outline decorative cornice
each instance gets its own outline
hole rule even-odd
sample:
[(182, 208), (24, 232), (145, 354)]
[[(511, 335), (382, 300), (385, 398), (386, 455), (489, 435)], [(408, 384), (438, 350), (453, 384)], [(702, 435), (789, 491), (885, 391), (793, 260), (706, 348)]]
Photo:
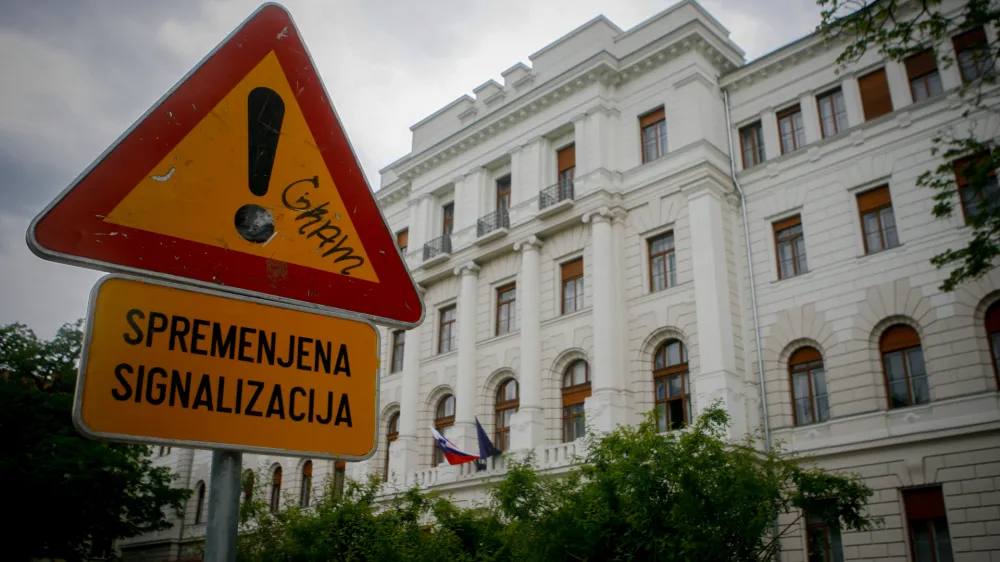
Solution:
[(536, 235), (531, 235), (525, 239), (518, 242), (514, 244), (513, 249), (516, 251), (523, 251), (531, 249), (538, 249), (542, 246), (542, 242)]
[(454, 268), (454, 275), (458, 276), (471, 275), (476, 275), (480, 268), (474, 261), (470, 261)]
[(627, 217), (627, 210), (617, 204), (610, 206), (602, 206), (594, 210), (584, 214), (582, 218), (582, 223), (590, 223), (609, 222), (623, 220)]

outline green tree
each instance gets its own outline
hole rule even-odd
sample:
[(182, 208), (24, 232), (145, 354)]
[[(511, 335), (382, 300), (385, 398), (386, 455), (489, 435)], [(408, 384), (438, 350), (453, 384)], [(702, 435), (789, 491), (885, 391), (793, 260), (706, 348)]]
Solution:
[(4, 557), (9, 560), (54, 559), (79, 560), (87, 557), (91, 548), (109, 545), (110, 541), (170, 527), (167, 517), (169, 510), (180, 511), (190, 491), (170, 486), (173, 477), (168, 469), (152, 467), (149, 447), (92, 441), (82, 437), (73, 427), (71, 412), (82, 338), (81, 323), (65, 324), (51, 341), (40, 341), (32, 330), (19, 323), (0, 327), (0, 450), (0, 481), (16, 493), (8, 495), (14, 516), (6, 518)]
[[(964, 247), (949, 249), (933, 257), (931, 263), (950, 272), (940, 287), (944, 291), (951, 291), (964, 281), (977, 279), (993, 269), (1000, 251), (1000, 192), (993, 172), (1000, 166), (1000, 146), (997, 142), (996, 117), (1000, 109), (994, 87), (996, 79), (994, 64), (998, 54), (998, 45), (985, 34), (966, 48), (958, 62), (951, 54), (935, 53), (940, 68), (958, 64), (964, 83), (958, 92), (968, 123), (944, 128), (934, 137), (930, 154), (941, 164), (919, 176), (917, 185), (935, 190), (932, 215), (939, 218), (950, 217), (960, 202), (956, 174), (962, 177), (967, 201), (965, 214), (972, 236)], [(837, 61), (842, 64), (854, 63), (871, 50), (898, 62), (944, 42), (961, 33), (982, 28), (996, 28), (1000, 21), (1000, 7), (990, 0), (967, 0), (961, 5), (934, 0), (911, 2), (900, 0), (816, 0), (822, 9), (821, 33), (832, 43), (845, 45)]]

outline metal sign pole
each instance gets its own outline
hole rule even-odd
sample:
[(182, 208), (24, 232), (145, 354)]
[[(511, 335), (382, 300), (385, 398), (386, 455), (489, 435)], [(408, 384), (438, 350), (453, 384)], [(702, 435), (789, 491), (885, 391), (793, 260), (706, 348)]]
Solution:
[(209, 498), (205, 562), (234, 562), (236, 558), (239, 511), (239, 499), (241, 490), (242, 452), (213, 450), (211, 476), (209, 487)]

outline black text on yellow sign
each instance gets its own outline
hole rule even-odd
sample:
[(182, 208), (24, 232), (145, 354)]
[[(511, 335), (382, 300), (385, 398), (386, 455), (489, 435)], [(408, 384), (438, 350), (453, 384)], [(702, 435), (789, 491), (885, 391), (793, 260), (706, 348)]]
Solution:
[(373, 455), (376, 443), (378, 334), (373, 324), (255, 300), (225, 296), (214, 292), (119, 276), (108, 276), (99, 281), (93, 291), (73, 418), (82, 432), (95, 437), (147, 442), (360, 460)]

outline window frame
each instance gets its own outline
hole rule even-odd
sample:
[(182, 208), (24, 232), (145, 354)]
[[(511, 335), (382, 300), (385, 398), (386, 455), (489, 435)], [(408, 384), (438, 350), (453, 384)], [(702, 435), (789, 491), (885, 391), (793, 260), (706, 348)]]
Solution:
[[(646, 239), (647, 243), (647, 263), (649, 271), (649, 293), (654, 293), (666, 290), (677, 286), (676, 245), (676, 241), (673, 230), (669, 230), (652, 236)], [(664, 286), (659, 289), (655, 288), (654, 260), (658, 257), (663, 257), (663, 270)], [(670, 238), (670, 248), (664, 251), (655, 253), (653, 251), (654, 243), (667, 238)], [(673, 265), (672, 270), (673, 275), (671, 280), (671, 270), (668, 266), (671, 256)]]
[(302, 467), (301, 475), (302, 479), (300, 491), (300, 507), (307, 508), (310, 506), (312, 481), (313, 464), (311, 460), (307, 460)]
[[(691, 403), (690, 372), (688, 351), (684, 342), (677, 338), (670, 338), (660, 344), (654, 352), (652, 377), (653, 387), (653, 406), (654, 410), (658, 409), (662, 403), (664, 409), (666, 431), (674, 430), (670, 423), (670, 402), (680, 401), (682, 405), (683, 426), (690, 425), (693, 420)], [(680, 363), (673, 365), (667, 365), (667, 349), (674, 341), (680, 345)], [(675, 376), (679, 376), (681, 381), (681, 393), (677, 396), (671, 397), (669, 391), (670, 379)], [(662, 400), (657, 397), (656, 388), (658, 380), (663, 380), (664, 388), (664, 396)], [(663, 362), (664, 367), (657, 369), (657, 358), (662, 354), (664, 358)], [(659, 415), (656, 419), (659, 423)]]
[[(817, 517), (821, 514), (811, 514), (807, 511), (803, 512), (806, 528), (806, 549), (805, 558), (808, 562), (811, 558), (813, 545), (810, 536), (810, 529), (822, 528), (825, 540), (824, 551), (823, 553), (825, 562), (833, 562), (837, 560), (844, 561), (843, 544), (843, 537), (840, 529), (834, 527), (827, 518)], [(838, 536), (838, 543), (840, 547), (839, 557), (834, 551), (834, 544), (833, 537), (835, 532)]]
[[(644, 164), (657, 160), (666, 154), (667, 150), (667, 135), (665, 115), (665, 109), (663, 105), (658, 107), (639, 116), (640, 143), (641, 163)], [(651, 157), (647, 157), (645, 135), (646, 137), (646, 130), (656, 127), (655, 138), (655, 155)]]
[[(560, 290), (561, 315), (576, 312), (584, 308), (583, 300), (585, 292), (584, 277), (584, 262), (582, 256), (560, 264), (560, 273), (561, 277)], [(567, 309), (567, 300), (566, 293), (567, 285), (572, 283), (573, 289), (573, 307), (571, 311)], [(579, 272), (574, 271), (579, 263)]]
[[(891, 113), (895, 110), (891, 97), (891, 91), (885, 67), (880, 67), (857, 78), (861, 101), (863, 115), (866, 122), (874, 120)], [(880, 89), (884, 84), (884, 97), (876, 88)], [(870, 92), (866, 101), (866, 91)], [(871, 84), (866, 87), (862, 84)]]
[(575, 175), (575, 143), (570, 143), (556, 151), (557, 171), (556, 181), (559, 186), (572, 185)]
[[(438, 345), (438, 355), (451, 352), (455, 350), (457, 346), (455, 330), (455, 326), (457, 322), (457, 305), (453, 304), (439, 308)], [(454, 314), (451, 320), (446, 320), (447, 313), (454, 311)], [(448, 339), (443, 338), (446, 326), (448, 329)], [(448, 347), (445, 349), (444, 341), (448, 341)]]
[(408, 228), (404, 228), (396, 233), (396, 244), (401, 254), (406, 255), (408, 247)]
[(204, 481), (199, 481), (197, 487), (195, 520), (193, 524), (197, 525), (205, 523), (203, 514), (206, 494), (206, 485)]
[(495, 209), (498, 211), (508, 211), (511, 205), (512, 183), (512, 178), (511, 174), (507, 174), (496, 179), (495, 184), (496, 188), (495, 192), (496, 198), (496, 205)]
[[(496, 288), (495, 323), (495, 335), (498, 336), (512, 333), (516, 328), (516, 282), (512, 282)], [(501, 331), (501, 318), (506, 320), (505, 330)], [(510, 294), (509, 298), (504, 296)]]
[[(922, 342), (918, 331), (913, 326), (903, 323), (897, 323), (887, 327), (882, 331), (879, 341), (879, 353), (882, 366), (888, 410), (891, 410), (916, 406), (932, 402), (929, 395), (929, 379), (928, 381), (928, 402), (915, 402), (913, 394), (913, 378), (907, 358), (907, 352), (917, 348), (921, 354), (921, 359), (924, 369), (924, 378), (930, 379), (926, 367), (926, 362), (923, 357)], [(907, 404), (900, 406), (894, 406), (892, 400), (891, 382), (888, 373), (888, 363), (886, 359), (887, 354), (900, 352), (903, 358), (904, 378), (908, 394)], [(912, 331), (912, 335), (908, 334), (904, 337), (897, 334), (906, 330)], [(885, 340), (892, 338), (892, 343), (887, 344)]]
[[(742, 162), (744, 170), (760, 165), (766, 161), (766, 157), (762, 126), (762, 122), (759, 120), (739, 128), (738, 132)], [(754, 140), (751, 145), (751, 149), (752, 157), (754, 161), (748, 165), (747, 158), (745, 133), (750, 133)]]
[[(918, 100), (914, 88), (914, 83), (918, 81), (922, 81), (928, 93), (927, 99), (931, 99), (943, 93), (943, 84), (941, 83), (940, 70), (937, 64), (937, 52), (932, 48), (928, 48), (906, 58), (903, 62), (907, 73), (908, 84), (910, 88), (911, 98), (915, 103), (924, 100)], [(933, 73), (938, 75), (938, 84), (941, 90), (935, 94), (931, 93), (930, 77)], [(929, 57), (930, 63), (926, 62)]]
[(391, 333), (391, 339), (390, 374), (399, 373), (403, 371), (403, 367), (405, 354), (405, 340), (406, 330), (396, 330)]
[(269, 508), (270, 513), (275, 514), (280, 510), (281, 490), (283, 474), (282, 467), (279, 465), (274, 468), (272, 472), (272, 478)]
[[(819, 376), (814, 372), (818, 369), (823, 370), (824, 382), (824, 387), (826, 386), (825, 375), (826, 371), (822, 353), (814, 347), (806, 346), (797, 349), (789, 356), (788, 365), (790, 388), (792, 403), (793, 424), (797, 427), (822, 423), (830, 420), (829, 405), (829, 391), (827, 391), (827, 402), (826, 415), (821, 420), (818, 414), (818, 400), (814, 393), (814, 377)], [(797, 398), (795, 392), (795, 378), (796, 374), (805, 374), (808, 388), (811, 420), (800, 420), (798, 415)]]
[[(779, 144), (782, 155), (794, 152), (804, 147), (807, 143), (805, 137), (804, 119), (800, 104), (797, 103), (780, 111), (776, 112), (776, 118), (778, 129)], [(782, 133), (782, 121), (785, 119), (790, 119), (792, 130), (792, 142), (793, 146), (790, 148), (786, 147), (784, 136)], [(798, 137), (801, 130), (801, 145)], [(796, 116), (798, 116), (798, 126), (796, 126)]]
[[(995, 70), (995, 65), (989, 44), (989, 40), (983, 27), (979, 26), (965, 31), (951, 38), (955, 61), (963, 84), (969, 84), (981, 79), (988, 73)], [(967, 51), (972, 52), (981, 46), (985, 46), (979, 49), (984, 53), (986, 57), (977, 57), (974, 53), (972, 61), (976, 68), (976, 76), (970, 79), (966, 78), (961, 59), (961, 55)], [(988, 66), (984, 66), (988, 61)]]
[[(495, 429), (494, 442), (495, 446), (501, 453), (507, 450), (505, 441), (509, 440), (511, 427), (510, 425), (501, 425), (503, 418), (503, 413), (509, 410), (513, 410), (515, 414), (519, 407), (519, 384), (517, 380), (513, 378), (507, 378), (498, 385), (495, 397)], [(516, 398), (509, 400), (502, 400), (505, 390), (510, 383), (515, 385)]]
[[(954, 549), (951, 545), (950, 524), (948, 520), (943, 491), (941, 486), (926, 486), (924, 487), (903, 489), (901, 494), (903, 502), (903, 515), (905, 519), (910, 548), (910, 554), (913, 560), (918, 560), (914, 532), (915, 523), (919, 522), (928, 526), (932, 561), (937, 562), (940, 558), (936, 545), (936, 536), (933, 525), (934, 521), (942, 521), (947, 529), (952, 558), (954, 560)], [(921, 504), (917, 505), (918, 500)]]
[[(778, 280), (791, 279), (805, 274), (809, 272), (808, 263), (808, 252), (806, 252), (806, 264), (803, 271), (799, 271), (799, 257), (797, 248), (794, 242), (796, 238), (802, 237), (804, 247), (804, 229), (800, 213), (781, 220), (773, 222), (772, 226), (775, 244), (776, 260)], [(785, 277), (782, 272), (780, 247), (782, 242), (789, 242), (792, 252), (792, 258), (793, 274), (789, 276)], [(797, 236), (783, 240), (780, 237), (781, 233), (794, 227), (799, 225), (800, 231)]]
[(336, 496), (342, 496), (343, 494), (346, 483), (346, 461), (339, 460), (334, 462), (333, 477), (333, 491)]
[[(589, 363), (583, 359), (577, 359), (570, 362), (563, 371), (561, 384), (562, 404), (562, 443), (572, 442), (586, 435), (586, 428), (580, 435), (576, 435), (575, 426), (575, 419), (585, 417), (585, 412), (574, 413), (567, 410), (574, 406), (585, 403), (585, 399), (591, 396), (592, 388), (589, 370)], [(577, 364), (584, 364), (585, 383), (566, 385), (568, 375), (572, 383), (572, 372)], [(572, 439), (566, 439), (569, 433), (573, 434)], [(571, 431), (566, 431), (571, 428)]]
[[(873, 188), (858, 192), (855, 197), (858, 207), (859, 216), (863, 247), (865, 255), (881, 252), (900, 246), (898, 224), (895, 219), (890, 189), (888, 184), (883, 184)], [(881, 249), (873, 250), (869, 248), (867, 233), (865, 229), (865, 216), (874, 213), (878, 223), (878, 230), (881, 242)], [(890, 246), (883, 219), (882, 210), (889, 209), (893, 216), (894, 229), (896, 230), (896, 243)]]
[(449, 202), (442, 205), (442, 227), (441, 236), (451, 236), (454, 229), (454, 202)]
[[(995, 378), (996, 385), (1000, 390), (1000, 362), (997, 361), (1000, 359), (1000, 342), (1000, 299), (990, 305), (986, 310), (984, 317), (984, 326), (986, 330), (988, 345)], [(998, 342), (996, 346), (994, 344), (994, 335)]]
[[(986, 158), (978, 154), (965, 157), (955, 160), (952, 164), (955, 172), (956, 182), (956, 186), (965, 224), (969, 223), (970, 219), (979, 215), (970, 215), (968, 208), (968, 202), (964, 194), (964, 188), (971, 183), (970, 179), (963, 173), (974, 161)], [(985, 193), (985, 189), (972, 194), (977, 198), (980, 205), (985, 205), (987, 201)], [(987, 183), (991, 180), (995, 183), (997, 183), (996, 169), (991, 169), (987, 175)]]
[(400, 416), (399, 412), (396, 412), (390, 416), (386, 433), (386, 451), (384, 463), (384, 478), (388, 480), (389, 472), (389, 467), (391, 455), (391, 447), (393, 442), (397, 441), (399, 435), (398, 431), (399, 417)]
[[(435, 407), (435, 413), (434, 426), (437, 431), (443, 435), (445, 434), (444, 430), (454, 425), (455, 419), (455, 412), (457, 405), (455, 396), (449, 393), (441, 397), (438, 401)], [(432, 466), (436, 467), (444, 463), (445, 459), (440, 448), (435, 442), (433, 443)], [(452, 413), (448, 416), (448, 403), (450, 399)]]
[[(822, 138), (827, 138), (835, 136), (850, 127), (847, 121), (846, 101), (841, 87), (836, 87), (816, 96), (817, 110), (820, 123), (820, 132)], [(831, 109), (832, 121), (834, 130), (828, 134), (824, 126), (823, 113), (823, 104), (828, 101)], [(838, 113), (836, 109), (836, 96), (840, 95), (840, 100), (844, 107), (843, 114)]]

